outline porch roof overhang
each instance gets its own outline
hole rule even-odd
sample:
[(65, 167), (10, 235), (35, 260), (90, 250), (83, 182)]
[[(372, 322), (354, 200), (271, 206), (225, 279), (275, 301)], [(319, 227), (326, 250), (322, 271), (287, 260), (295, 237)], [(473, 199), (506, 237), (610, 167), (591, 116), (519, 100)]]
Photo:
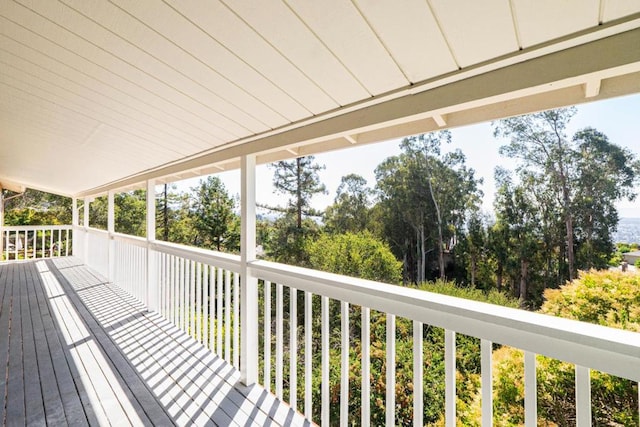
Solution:
[(129, 189), (150, 178), (162, 182), (239, 167), (240, 155), (255, 154), (259, 163), (336, 149), (556, 107), (640, 92), (640, 3), (620, 0), (510, 1), (414, 0), (403, 2), (349, 1), (310, 2), (303, 0), (249, 2), (230, 0), (207, 2), (168, 0), (164, 1), (4, 0), (0, 4), (0, 183), (6, 188), (24, 186), (76, 197), (96, 195), (111, 189)]

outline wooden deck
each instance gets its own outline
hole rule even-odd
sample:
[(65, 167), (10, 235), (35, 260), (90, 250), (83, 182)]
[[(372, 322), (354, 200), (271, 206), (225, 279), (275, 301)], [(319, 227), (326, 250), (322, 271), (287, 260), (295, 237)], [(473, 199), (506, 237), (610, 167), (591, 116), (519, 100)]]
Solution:
[(308, 421), (259, 386), (245, 387), (239, 383), (239, 372), (156, 314), (147, 312), (140, 303), (72, 257), (0, 264), (0, 394), (3, 425), (118, 425), (209, 425), (213, 426), (282, 425), (311, 425)]

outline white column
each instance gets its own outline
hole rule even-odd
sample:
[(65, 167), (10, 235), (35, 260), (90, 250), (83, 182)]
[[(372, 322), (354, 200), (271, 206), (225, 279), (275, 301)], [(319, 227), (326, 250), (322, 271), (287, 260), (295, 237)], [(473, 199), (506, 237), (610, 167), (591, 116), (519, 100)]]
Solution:
[(3, 258), (4, 246), (4, 195), (3, 190), (1, 184), (0, 186), (0, 260), (1, 262)]
[(72, 200), (72, 228), (73, 232), (72, 241), (72, 252), (74, 256), (78, 256), (81, 253), (80, 242), (79, 218), (78, 203), (78, 199), (74, 197)]
[(156, 207), (155, 180), (147, 180), (147, 187), (146, 208), (147, 214), (146, 224), (147, 248), (147, 307), (149, 311), (158, 311), (158, 278), (155, 251), (152, 250), (152, 244), (156, 239)]
[(241, 292), (241, 314), (241, 347), (240, 360), (241, 382), (246, 385), (252, 385), (258, 381), (258, 357), (256, 349), (258, 348), (258, 307), (257, 278), (252, 276), (249, 263), (256, 259), (256, 203), (255, 180), (255, 168), (256, 162), (255, 155), (246, 155), (241, 158)]
[(84, 229), (83, 248), (83, 262), (89, 266), (89, 261), (88, 257), (89, 251), (89, 235), (88, 231), (89, 223), (89, 218), (90, 198), (85, 196), (84, 201), (83, 225)]
[(113, 234), (115, 231), (115, 208), (114, 199), (115, 193), (112, 189), (108, 193), (108, 222), (107, 226), (108, 236), (108, 279), (112, 284), (115, 279), (115, 242), (113, 239)]

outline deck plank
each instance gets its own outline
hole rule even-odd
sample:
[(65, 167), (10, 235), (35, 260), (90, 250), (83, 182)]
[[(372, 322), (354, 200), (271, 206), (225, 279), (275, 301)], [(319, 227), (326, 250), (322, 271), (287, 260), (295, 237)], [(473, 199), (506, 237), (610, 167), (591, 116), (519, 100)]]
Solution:
[(205, 426), (312, 425), (307, 420), (258, 386), (247, 388), (240, 385), (238, 371), (156, 313), (151, 313), (137, 300), (70, 256), (53, 260), (0, 264), (0, 370), (0, 393), (2, 401), (2, 425), (201, 425)]
[(11, 299), (12, 285), (10, 282), (10, 275), (11, 269), (7, 266), (0, 270), (0, 404), (0, 421), (5, 423), (7, 416), (6, 412), (7, 406), (6, 398), (7, 394), (7, 386), (6, 377), (8, 370), (9, 334), (9, 323), (11, 312)]
[[(26, 274), (27, 290), (29, 293), (29, 307), (32, 326), (33, 340), (34, 346), (32, 351), (35, 353), (37, 362), (37, 376), (34, 371), (33, 378), (38, 378), (42, 396), (42, 400), (45, 420), (49, 425), (64, 426), (68, 425), (65, 415), (63, 402), (61, 396), (48, 344), (38, 298), (41, 291), (40, 283), (34, 275), (33, 269), (26, 269)], [(82, 419), (86, 422), (86, 418), (83, 415)]]
[(37, 310), (34, 300), (36, 296), (33, 291), (33, 279), (29, 273), (29, 269), (24, 268), (20, 272), (21, 294), (20, 299), (21, 303), (22, 343), (24, 376), (25, 408), (27, 420), (27, 425), (46, 425), (45, 411), (44, 406), (44, 400), (40, 384), (47, 379), (41, 378), (40, 373), (38, 359), (38, 354), (36, 350), (36, 334), (33, 325), (33, 318), (32, 307)]
[(11, 420), (26, 419), (25, 406), (24, 369), (23, 363), (24, 359), (22, 348), (21, 296), (22, 287), (20, 283), (20, 273), (21, 269), (16, 265), (12, 274), (11, 287), (11, 304), (9, 326), (9, 343), (7, 393), (7, 425), (12, 425)]
[[(42, 278), (33, 267), (30, 272), (33, 276), (38, 303), (38, 308), (42, 325), (42, 333), (45, 337), (46, 347), (41, 342), (43, 351), (42, 358), (46, 358), (45, 350), (49, 352), (49, 356), (55, 376), (55, 381), (62, 405), (62, 409), (65, 415), (66, 422), (70, 425), (98, 425), (98, 420), (88, 395), (81, 383), (75, 381), (80, 378), (77, 370), (72, 362), (60, 335), (57, 324), (51, 311), (50, 298), (46, 293)], [(54, 394), (56, 390), (50, 389), (45, 394)], [(51, 298), (57, 298), (54, 294)]]

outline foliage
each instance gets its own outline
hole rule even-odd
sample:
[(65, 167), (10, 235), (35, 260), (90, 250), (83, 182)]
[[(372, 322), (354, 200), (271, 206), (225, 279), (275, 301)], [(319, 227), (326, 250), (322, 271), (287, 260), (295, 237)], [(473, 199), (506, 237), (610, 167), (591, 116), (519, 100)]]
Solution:
[(72, 201), (69, 197), (60, 196), (32, 189), (27, 189), (22, 195), (14, 194), (6, 190), (2, 190), (5, 198), (13, 197), (9, 200), (6, 200), (4, 221), (5, 225), (60, 225), (71, 224), (72, 214)]
[[(146, 236), (146, 190), (135, 190), (130, 192), (115, 193), (114, 198), (115, 231), (121, 233), (142, 237)], [(107, 196), (96, 197), (89, 205), (90, 226), (107, 230), (108, 200)]]
[(342, 177), (333, 205), (326, 208), (325, 215), (325, 221), (326, 231), (333, 233), (344, 233), (348, 232), (357, 233), (368, 229), (369, 225), (369, 215), (371, 199), (373, 193), (371, 189), (367, 187), (367, 181), (362, 177), (355, 174), (350, 174)]
[(361, 278), (389, 283), (399, 283), (401, 279), (401, 263), (397, 261), (386, 244), (376, 239), (368, 232), (356, 233), (349, 233), (333, 235), (323, 234), (317, 240), (307, 242), (306, 251), (309, 255), (309, 264), (312, 268)]
[(295, 215), (297, 228), (302, 228), (302, 221), (304, 217), (313, 216), (320, 216), (320, 213), (311, 208), (311, 198), (316, 194), (326, 192), (326, 188), (320, 181), (318, 172), (325, 167), (313, 162), (315, 158), (311, 156), (297, 158), (291, 161), (280, 161), (273, 164), (274, 174), (273, 184), (276, 191), (290, 197), (286, 208), (277, 207), (272, 207), (273, 210)]
[(326, 192), (325, 186), (320, 181), (318, 172), (325, 167), (315, 163), (313, 156), (299, 157), (292, 161), (281, 161), (273, 164), (274, 172), (273, 184), (277, 192), (290, 196), (286, 207), (267, 207), (267, 208), (284, 214), (274, 222), (274, 231), (268, 251), (271, 257), (277, 261), (298, 265), (306, 265), (308, 258), (304, 250), (306, 240), (317, 235), (319, 230), (319, 225), (310, 218), (322, 215), (311, 207), (311, 199), (316, 194)]
[(586, 128), (579, 131), (570, 139), (565, 133), (567, 125), (574, 114), (575, 108), (548, 111), (502, 120), (494, 125), (496, 135), (510, 138), (509, 143), (501, 148), (501, 153), (520, 161), (514, 177), (509, 171), (498, 170), (495, 177), (499, 185), (495, 205), (497, 223), (510, 243), (506, 248), (506, 253), (499, 251), (498, 267), (503, 269), (515, 295), (520, 295), (523, 305), (539, 306), (542, 292), (545, 288), (555, 288), (574, 277), (576, 269), (604, 268), (620, 261), (619, 257), (612, 259), (613, 252), (612, 235), (618, 223), (618, 214), (614, 205), (618, 200), (635, 198), (635, 184), (640, 176), (638, 162), (631, 152), (610, 142), (604, 134), (592, 128)]
[[(576, 280), (558, 289), (545, 290), (546, 301), (540, 309), (542, 313), (640, 332), (640, 275), (609, 270), (582, 272)], [(566, 426), (575, 424), (575, 377), (573, 365), (537, 355), (538, 409), (540, 422)], [(638, 392), (636, 383), (599, 372), (591, 372), (592, 417), (593, 425), (638, 425)], [(522, 351), (511, 348), (502, 348), (494, 352), (494, 424), (500, 426), (521, 425), (524, 421), (523, 402), (524, 396)]]
[(240, 232), (239, 219), (234, 212), (235, 202), (228, 194), (224, 185), (218, 176), (210, 176), (205, 180), (201, 180), (198, 186), (192, 189), (191, 214), (193, 221), (193, 225), (196, 232), (194, 245), (219, 251), (224, 250), (228, 252), (239, 252)]
[(441, 145), (450, 141), (451, 135), (446, 131), (403, 139), (401, 146), (402, 154), (385, 159), (376, 169), (377, 187), (380, 209), (380, 218), (383, 224), (383, 236), (396, 256), (403, 260), (407, 281), (422, 282), (428, 275), (444, 277), (446, 266), (443, 254), (452, 247), (456, 236), (463, 226), (467, 213), (478, 204), (481, 193), (478, 189), (479, 180), (474, 177), (474, 171), (466, 167), (464, 155), (459, 151), (441, 154)]

